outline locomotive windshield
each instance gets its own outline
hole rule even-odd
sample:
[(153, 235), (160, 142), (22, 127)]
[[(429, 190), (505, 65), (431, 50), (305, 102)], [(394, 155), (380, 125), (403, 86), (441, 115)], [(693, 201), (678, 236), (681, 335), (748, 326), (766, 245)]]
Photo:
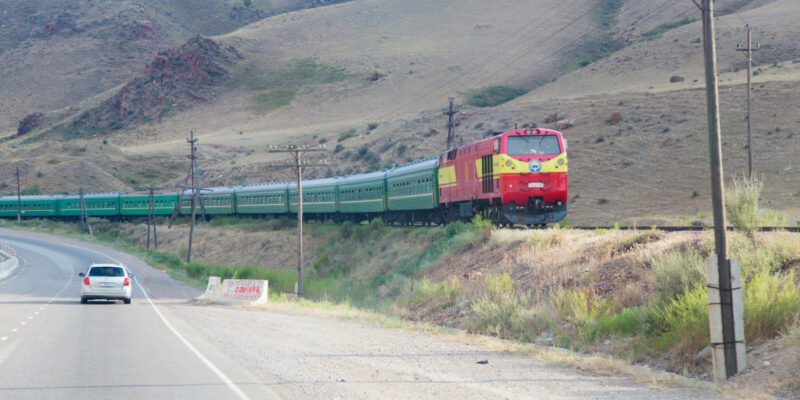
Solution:
[(557, 136), (553, 135), (538, 135), (536, 136), (509, 136), (507, 142), (507, 154), (512, 156), (533, 155), (553, 155), (560, 154), (561, 152)]

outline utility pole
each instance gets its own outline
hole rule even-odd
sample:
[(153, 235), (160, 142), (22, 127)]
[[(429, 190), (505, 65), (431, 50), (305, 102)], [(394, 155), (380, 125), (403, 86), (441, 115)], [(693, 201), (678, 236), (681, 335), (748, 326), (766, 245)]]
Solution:
[(193, 231), (195, 223), (197, 198), (198, 198), (197, 187), (195, 177), (196, 148), (195, 143), (199, 140), (194, 137), (193, 131), (190, 131), (190, 138), (186, 140), (190, 144), (191, 152), (191, 163), (190, 167), (191, 173), (192, 190), (191, 207), (191, 220), (187, 256), (187, 263), (191, 262)]
[(285, 147), (272, 146), (269, 151), (271, 153), (292, 153), (293, 159), (283, 163), (270, 165), (270, 167), (290, 167), (295, 169), (297, 184), (297, 213), (298, 235), (298, 266), (297, 271), (298, 275), (297, 288), (297, 296), (302, 298), (303, 292), (303, 240), (302, 236), (303, 228), (303, 210), (302, 181), (302, 168), (324, 166), (328, 163), (324, 161), (318, 162), (305, 161), (302, 159), (306, 152), (320, 152), (327, 151), (326, 146), (315, 147), (290, 145)]
[(150, 247), (150, 237), (151, 225), (153, 230), (155, 249), (158, 249), (158, 245), (156, 225), (155, 217), (154, 194), (154, 190), (151, 185), (149, 192), (148, 215), (147, 248), (149, 251)]
[(80, 216), (82, 224), (82, 228), (85, 232), (88, 229), (89, 236), (92, 237), (93, 235), (92, 230), (89, 219), (88, 212), (86, 208), (84, 192), (81, 186), (79, 189), (79, 194)]
[(753, 49), (751, 38), (751, 28), (749, 24), (746, 24), (747, 42), (747, 46), (743, 48), (741, 44), (737, 44), (737, 51), (747, 51), (747, 125), (748, 147), (748, 179), (752, 179), (753, 172), (752, 151), (751, 118), (752, 116), (751, 109), (751, 97), (752, 57), (752, 51), (757, 51), (760, 47), (760, 43)]
[(19, 166), (17, 166), (16, 169), (17, 194), (18, 200), (18, 222), (21, 222), (21, 198), (20, 183), (20, 179)]
[(446, 151), (451, 149), (454, 144), (455, 129), (454, 120), (454, 116), (458, 111), (458, 106), (454, 106), (454, 98), (450, 96), (449, 101), (449, 108), (443, 108), (442, 111), (443, 114), (448, 116), (448, 123), (447, 127), (448, 129), (448, 133), (446, 145)]
[[(712, 350), (714, 361), (715, 378), (724, 379), (735, 375), (744, 365), (743, 358), (737, 366), (737, 340), (735, 328), (742, 329), (742, 350), (743, 348), (743, 326), (736, 328), (734, 316), (733, 290), (738, 290), (737, 296), (741, 296), (741, 287), (733, 288), (732, 281), (731, 262), (728, 258), (728, 247), (726, 233), (726, 221), (724, 201), (724, 190), (718, 86), (713, 18), (713, 0), (702, 0), (703, 33), (708, 125), (709, 133), (709, 147), (712, 187), (712, 196), (715, 232), (715, 243), (716, 257), (710, 257), (715, 260), (718, 282), (709, 282), (709, 307)], [(709, 271), (709, 277), (716, 275)]]

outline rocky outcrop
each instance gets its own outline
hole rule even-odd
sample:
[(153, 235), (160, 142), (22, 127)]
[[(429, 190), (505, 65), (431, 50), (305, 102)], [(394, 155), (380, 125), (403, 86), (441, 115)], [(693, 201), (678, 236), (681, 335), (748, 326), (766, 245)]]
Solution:
[(36, 128), (41, 124), (44, 114), (40, 112), (36, 112), (27, 116), (19, 121), (18, 129), (16, 135), (16, 136), (20, 136), (30, 132)]
[(231, 78), (226, 67), (243, 57), (232, 47), (223, 48), (213, 40), (198, 35), (179, 47), (160, 52), (154, 58), (145, 68), (143, 75), (126, 83), (115, 96), (98, 107), (80, 115), (73, 123), (76, 133), (84, 135), (98, 133), (106, 133), (138, 123), (146, 122), (168, 114), (174, 110), (186, 108), (214, 97), (217, 88)]
[(122, 27), (120, 31), (120, 36), (124, 39), (128, 40), (147, 39), (160, 39), (163, 35), (161, 31), (152, 23), (148, 21), (134, 21)]

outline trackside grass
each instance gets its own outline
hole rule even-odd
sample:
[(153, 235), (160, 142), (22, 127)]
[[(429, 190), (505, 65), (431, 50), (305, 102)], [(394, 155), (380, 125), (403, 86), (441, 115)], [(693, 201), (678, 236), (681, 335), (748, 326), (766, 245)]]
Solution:
[[(421, 228), (387, 227), (379, 219), (363, 224), (307, 223), (304, 233), (317, 244), (306, 260), (304, 300), (380, 313), (524, 343), (534, 343), (617, 357), (688, 375), (700, 375), (710, 370), (710, 360), (693, 360), (702, 349), (709, 345), (705, 261), (713, 250), (713, 233), (666, 233), (655, 231), (626, 232), (615, 229), (593, 232), (556, 228), (545, 230), (498, 230), (479, 218), (469, 223), (456, 223), (443, 227)], [(746, 339), (749, 347), (783, 335), (796, 342), (800, 300), (797, 271), (800, 266), (800, 239), (789, 233), (753, 234), (734, 232), (729, 238), (730, 256), (743, 265)], [(119, 224), (95, 223), (95, 239), (136, 255), (179, 278), (203, 288), (208, 277), (269, 279), (272, 299), (279, 299), (292, 291), (296, 278), (295, 265), (262, 268), (249, 265), (221, 265), (200, 260), (185, 264), (185, 254), (143, 250), (141, 231)], [(290, 220), (269, 221), (229, 218), (202, 225), (200, 229), (218, 237), (221, 242), (268, 231), (291, 237), (296, 234)], [(26, 220), (22, 227), (76, 236), (80, 225)]]

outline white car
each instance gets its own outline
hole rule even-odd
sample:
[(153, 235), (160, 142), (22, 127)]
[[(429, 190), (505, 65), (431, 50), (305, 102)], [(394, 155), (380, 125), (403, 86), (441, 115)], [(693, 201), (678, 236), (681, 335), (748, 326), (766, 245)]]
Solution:
[(134, 274), (127, 270), (124, 266), (116, 264), (92, 264), (85, 273), (80, 273), (79, 276), (83, 278), (81, 289), (81, 303), (85, 304), (90, 300), (121, 300), (126, 304), (130, 304), (131, 300), (131, 285)]

